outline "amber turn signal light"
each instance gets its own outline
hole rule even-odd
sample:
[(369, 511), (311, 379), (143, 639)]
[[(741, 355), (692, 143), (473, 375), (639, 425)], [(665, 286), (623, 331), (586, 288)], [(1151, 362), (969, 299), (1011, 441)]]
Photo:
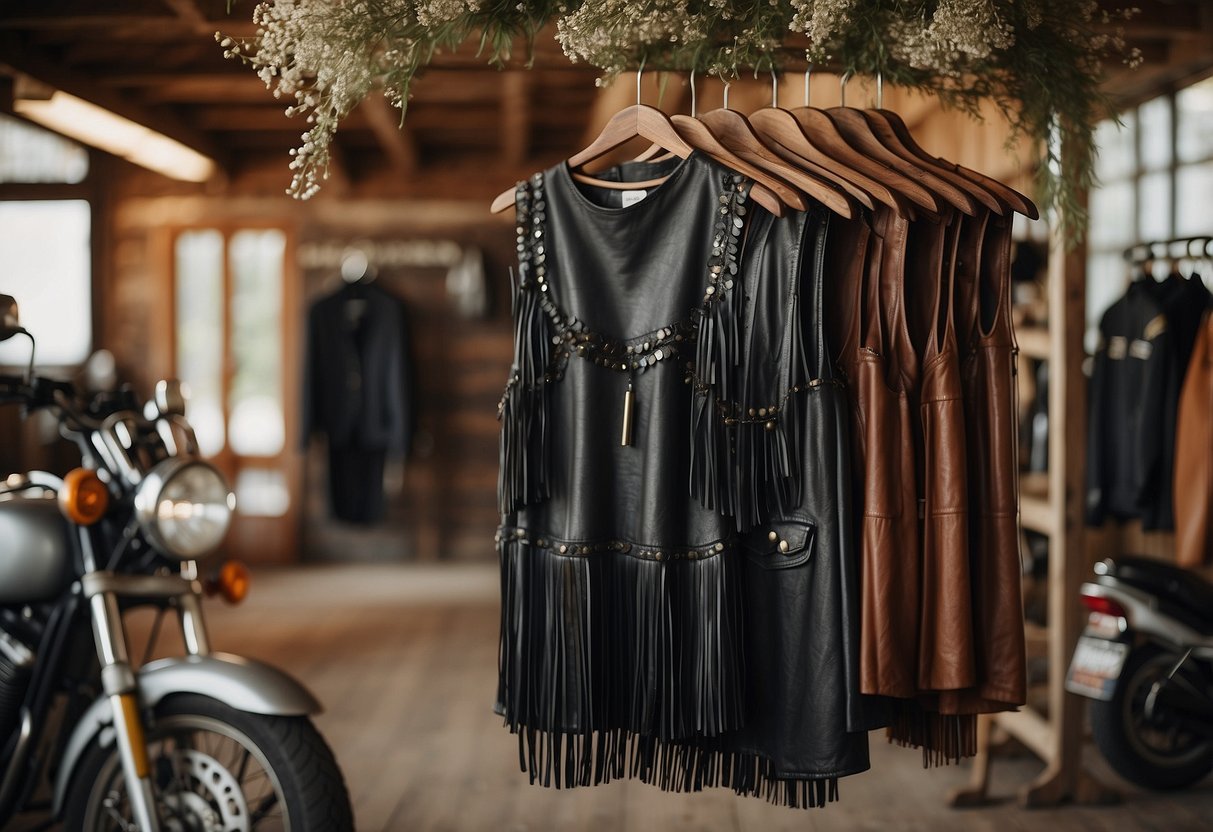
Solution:
[(249, 570), (243, 563), (235, 560), (229, 560), (224, 562), (205, 584), (205, 590), (208, 595), (221, 595), (228, 603), (237, 604), (243, 601), (248, 593), (251, 582)]
[(58, 495), (60, 510), (73, 523), (85, 526), (92, 525), (101, 519), (107, 511), (109, 500), (108, 490), (95, 471), (83, 468), (77, 468), (70, 471), (64, 478), (64, 484)]

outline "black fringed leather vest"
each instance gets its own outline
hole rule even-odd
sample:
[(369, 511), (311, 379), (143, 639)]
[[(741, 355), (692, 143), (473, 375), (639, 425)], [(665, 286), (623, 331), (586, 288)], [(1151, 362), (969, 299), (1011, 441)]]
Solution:
[(867, 769), (866, 734), (858, 696), (855, 588), (851, 555), (844, 401), (830, 371), (819, 318), (824, 209), (777, 220), (748, 202), (749, 183), (697, 154), (673, 164), (668, 181), (624, 208), (619, 192), (579, 187), (562, 164), (519, 184), (516, 203), (519, 263), (514, 364), (502, 403), (501, 513), (502, 618), (497, 709), (520, 738), (521, 761), (533, 781), (559, 786), (588, 785), (630, 776), (679, 792), (718, 784), (794, 806), (819, 806), (836, 795), (836, 777)]

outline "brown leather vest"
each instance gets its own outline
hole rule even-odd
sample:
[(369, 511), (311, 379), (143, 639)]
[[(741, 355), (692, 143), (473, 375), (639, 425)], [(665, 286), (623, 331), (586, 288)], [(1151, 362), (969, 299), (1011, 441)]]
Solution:
[(1190, 568), (1199, 568), (1213, 563), (1213, 525), (1209, 522), (1213, 509), (1213, 375), (1213, 315), (1206, 313), (1200, 328), (1184, 381), (1179, 406), (1174, 475), (1174, 503), (1178, 564)]

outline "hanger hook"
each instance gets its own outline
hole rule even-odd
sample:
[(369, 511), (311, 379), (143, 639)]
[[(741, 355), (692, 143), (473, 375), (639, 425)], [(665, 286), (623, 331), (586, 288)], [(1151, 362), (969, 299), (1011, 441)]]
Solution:
[(877, 73), (876, 88), (876, 109), (883, 109), (883, 74), (881, 69), (878, 69)]
[(636, 103), (638, 107), (641, 103), (641, 85), (643, 70), (645, 62), (645, 57), (642, 57), (636, 75)]
[(840, 106), (846, 108), (846, 88), (852, 73), (847, 70), (840, 78)]
[(693, 67), (690, 71), (689, 80), (691, 100), (691, 117), (693, 118), (697, 117), (697, 100), (695, 82), (695, 70)]
[(773, 65), (771, 69), (772, 87), (772, 99), (771, 108), (778, 108), (778, 78)]
[(804, 73), (804, 93), (803, 97), (804, 101), (804, 106), (808, 108), (810, 101), (810, 84), (812, 69), (812, 65), (810, 62)]
[(730, 82), (724, 80), (723, 95), (723, 109), (729, 109), (729, 96)]

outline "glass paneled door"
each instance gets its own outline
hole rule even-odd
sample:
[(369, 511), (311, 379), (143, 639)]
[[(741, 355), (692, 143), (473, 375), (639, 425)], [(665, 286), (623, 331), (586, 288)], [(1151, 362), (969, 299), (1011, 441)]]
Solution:
[(295, 365), (297, 326), (288, 311), (294, 308), (289, 289), (288, 234), (280, 228), (239, 229), (199, 228), (181, 231), (175, 238), (175, 363), (177, 375), (189, 387), (188, 416), (196, 430), (202, 453), (224, 471), (236, 491), (236, 515), (230, 537), (230, 555), (254, 562), (288, 562), (296, 559), (300, 469), (293, 437), (297, 436)]

